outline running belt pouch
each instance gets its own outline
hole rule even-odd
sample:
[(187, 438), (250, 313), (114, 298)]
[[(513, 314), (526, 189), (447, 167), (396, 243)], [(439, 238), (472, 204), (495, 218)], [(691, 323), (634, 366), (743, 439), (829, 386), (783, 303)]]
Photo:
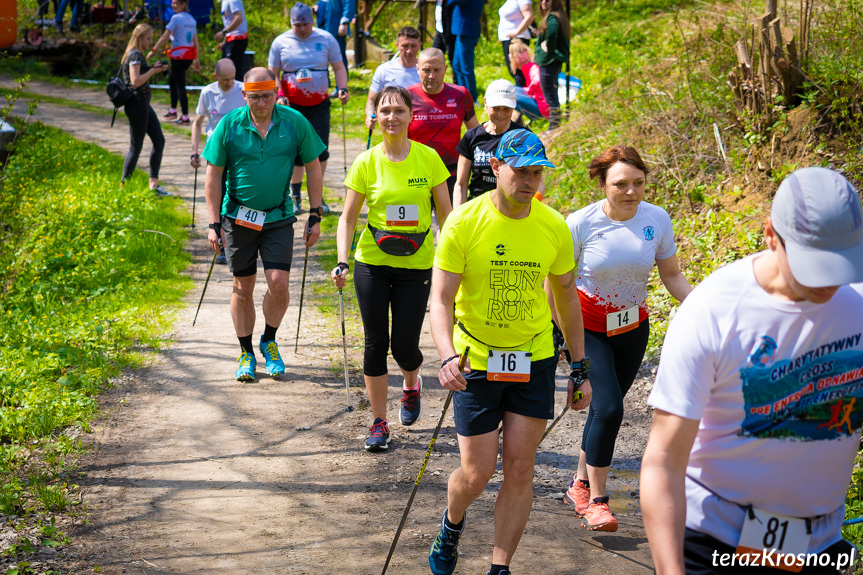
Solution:
[(400, 256), (407, 256), (414, 255), (420, 248), (430, 230), (424, 232), (414, 233), (394, 232), (394, 231), (378, 229), (369, 224), (367, 227), (372, 232), (374, 240), (380, 249), (389, 255)]

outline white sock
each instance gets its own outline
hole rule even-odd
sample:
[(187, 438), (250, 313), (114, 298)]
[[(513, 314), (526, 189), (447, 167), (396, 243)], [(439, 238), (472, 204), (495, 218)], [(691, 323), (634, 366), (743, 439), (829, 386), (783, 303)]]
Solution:
[(421, 376), (418, 375), (417, 378), (416, 382), (413, 387), (408, 387), (406, 381), (407, 380), (404, 380), (403, 385), (403, 390), (417, 390), (421, 383)]

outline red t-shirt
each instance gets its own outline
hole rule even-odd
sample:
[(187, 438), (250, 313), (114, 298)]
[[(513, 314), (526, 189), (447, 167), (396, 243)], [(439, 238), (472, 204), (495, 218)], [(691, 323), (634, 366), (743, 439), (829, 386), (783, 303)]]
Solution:
[(454, 175), (458, 160), (457, 146), (461, 138), (461, 125), (476, 116), (472, 98), (468, 90), (461, 86), (445, 83), (444, 88), (439, 94), (430, 95), (423, 91), (421, 83), (408, 87), (413, 103), (413, 117), (408, 130), (409, 139), (428, 145), (437, 152), (450, 172)]

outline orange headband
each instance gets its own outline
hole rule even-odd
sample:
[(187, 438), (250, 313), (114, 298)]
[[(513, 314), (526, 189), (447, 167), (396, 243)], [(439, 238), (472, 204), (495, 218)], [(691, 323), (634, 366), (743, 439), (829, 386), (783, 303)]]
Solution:
[(273, 80), (267, 80), (269, 81), (252, 82), (248, 82), (244, 83), (244, 91), (250, 91), (276, 90), (276, 82)]

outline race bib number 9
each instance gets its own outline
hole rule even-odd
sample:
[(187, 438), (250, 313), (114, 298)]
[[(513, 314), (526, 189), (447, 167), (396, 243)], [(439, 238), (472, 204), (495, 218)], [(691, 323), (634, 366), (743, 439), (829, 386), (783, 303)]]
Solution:
[(759, 510), (753, 510), (753, 515), (747, 515), (735, 554), (741, 559), (745, 555), (749, 566), (771, 567), (790, 572), (800, 572), (804, 566), (809, 544), (810, 536), (807, 532), (806, 520), (766, 512)]
[(419, 214), (418, 205), (387, 205), (386, 210), (386, 220), (387, 226), (396, 226), (415, 227), (419, 225)]
[(530, 359), (531, 353), (523, 351), (508, 351), (490, 350), (488, 362), (487, 377), (487, 381), (512, 382), (528, 382), (530, 378), (531, 361)]
[(255, 210), (244, 206), (240, 206), (236, 219), (236, 223), (241, 226), (260, 231), (262, 228), (266, 218), (266, 213), (263, 211)]
[(612, 336), (624, 333), (632, 330), (638, 327), (639, 323), (639, 310), (637, 305), (633, 307), (607, 314), (607, 336)]

